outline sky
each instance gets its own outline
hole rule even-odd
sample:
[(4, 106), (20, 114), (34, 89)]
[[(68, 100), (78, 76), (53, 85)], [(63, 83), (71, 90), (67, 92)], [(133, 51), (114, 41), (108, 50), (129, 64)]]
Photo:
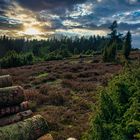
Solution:
[(50, 37), (63, 35), (72, 36), (80, 36), (99, 35), (103, 36), (107, 35), (109, 31), (108, 28), (114, 20), (117, 20), (119, 28), (119, 32), (126, 34), (125, 33), (129, 30), (131, 31), (133, 39), (133, 47), (140, 47), (139, 42), (140, 44), (140, 0), (0, 0), (0, 35), (6, 35), (12, 37), (17, 37), (21, 38), (21, 37), (41, 39), (45, 39)]

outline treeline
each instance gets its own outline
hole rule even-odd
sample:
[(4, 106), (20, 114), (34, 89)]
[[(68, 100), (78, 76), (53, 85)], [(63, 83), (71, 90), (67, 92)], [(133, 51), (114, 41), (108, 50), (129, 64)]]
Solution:
[[(27, 55), (25, 55), (26, 53), (29, 54), (29, 53), (33, 55), (32, 63), (34, 63), (34, 59), (38, 61), (43, 60), (43, 61), (52, 60), (61, 60), (65, 58), (69, 57), (73, 55), (84, 54), (91, 54), (97, 51), (101, 51), (101, 50), (106, 43), (107, 39), (104, 37), (96, 36), (92, 36), (88, 38), (84, 37), (78, 38), (79, 37), (72, 38), (64, 37), (60, 39), (52, 38), (53, 39), (43, 40), (31, 40), (19, 39), (15, 39), (9, 38), (5, 36), (1, 36), (3, 37), (0, 37), (0, 66), (3, 68), (14, 67), (23, 65), (31, 63), (29, 60), (29, 63), (27, 58), (27, 62), (23, 61)], [(18, 60), (17, 63), (13, 65), (12, 61), (16, 61), (14, 60), (18, 58), (19, 58), (19, 62)]]
[[(87, 55), (91, 54), (91, 55), (96, 52), (100, 52), (105, 45), (108, 40), (107, 38), (98, 36), (92, 36), (88, 38), (86, 37), (77, 38), (79, 37), (72, 38), (64, 37), (60, 39), (52, 38), (53, 39), (43, 40), (39, 40), (41, 41), (35, 40), (15, 39), (9, 38), (5, 36), (4, 36), (0, 38), (0, 58), (1, 58), (0, 62), (0, 66), (3, 68), (14, 67), (23, 65), (31, 63), (29, 60), (29, 63), (27, 58), (27, 62), (23, 61), (25, 58), (26, 57), (22, 54), (32, 54), (33, 58), (39, 61), (41, 60), (45, 61), (50, 60), (61, 60), (65, 58), (69, 57), (73, 55), (87, 54)], [(17, 59), (17, 55), (19, 59), (16, 64), (13, 65), (12, 61), (16, 61), (14, 60)], [(32, 59), (33, 60), (32, 63), (34, 63), (34, 60)]]
[(94, 114), (92, 118), (91, 124), (91, 128), (89, 132), (83, 139), (84, 140), (139, 140), (140, 138), (140, 66), (139, 65), (135, 65), (127, 67), (126, 67), (124, 71), (122, 73), (115, 77), (109, 82), (108, 87), (99, 90), (99, 100), (97, 104), (96, 105), (96, 109), (94, 109)]
[[(92, 55), (98, 52), (102, 53), (103, 57), (103, 61), (107, 62), (114, 61), (116, 60), (117, 52), (121, 50), (123, 54), (127, 59), (131, 50), (131, 34), (129, 31), (126, 36), (123, 35), (118, 32), (117, 29), (118, 26), (116, 21), (114, 21), (112, 25), (109, 28), (111, 32), (105, 37), (103, 36), (77, 37), (70, 38), (66, 37), (62, 37), (61, 39), (53, 38), (45, 40), (33, 40), (19, 39), (15, 39), (9, 38), (5, 36), (0, 37), (0, 58), (1, 58), (0, 62), (5, 64), (5, 57), (13, 58), (13, 56), (20, 55), (23, 57), (23, 52), (24, 54), (29, 53), (31, 53), (35, 59), (46, 61), (47, 60), (61, 60), (61, 59), (69, 57), (73, 55), (81, 55), (85, 54), (88, 55)], [(14, 55), (10, 56), (8, 55), (14, 52)], [(5, 66), (9, 68), (9, 65)], [(17, 65), (18, 67), (21, 63)], [(4, 66), (1, 64), (2, 68)]]
[(42, 56), (42, 53), (46, 53), (46, 56), (48, 53), (65, 50), (69, 51), (69, 53), (74, 54), (88, 53), (91, 51), (100, 51), (107, 42), (108, 39), (104, 37), (98, 36), (91, 36), (87, 38), (88, 37), (75, 37), (73, 38), (63, 37), (60, 39), (54, 38), (46, 40), (39, 40), (41, 41), (35, 40), (16, 39), (14, 39), (4, 36), (0, 37), (0, 57), (4, 56), (8, 51), (13, 51), (13, 50), (18, 53), (31, 51), (33, 52), (35, 56)]

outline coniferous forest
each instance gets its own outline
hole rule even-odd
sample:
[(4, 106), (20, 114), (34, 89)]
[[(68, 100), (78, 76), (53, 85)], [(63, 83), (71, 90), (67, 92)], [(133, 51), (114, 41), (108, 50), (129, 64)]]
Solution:
[(60, 39), (54, 38), (46, 40), (39, 40), (41, 41), (36, 40), (14, 39), (3, 36), (0, 39), (0, 47), (1, 51), (0, 53), (1, 59), (0, 64), (1, 62), (1, 67), (5, 67), (4, 68), (21, 66), (25, 65), (32, 64), (36, 61), (60, 60), (75, 55), (89, 55), (93, 56), (95, 54), (102, 54), (103, 60), (104, 62), (108, 62), (115, 61), (118, 52), (121, 52), (124, 56), (127, 59), (129, 55), (132, 48), (131, 43), (131, 35), (130, 31), (125, 35), (122, 34), (117, 31), (118, 26), (117, 21), (114, 21), (110, 27), (109, 26), (110, 32), (107, 37), (103, 36), (77, 37), (72, 38), (64, 37)]

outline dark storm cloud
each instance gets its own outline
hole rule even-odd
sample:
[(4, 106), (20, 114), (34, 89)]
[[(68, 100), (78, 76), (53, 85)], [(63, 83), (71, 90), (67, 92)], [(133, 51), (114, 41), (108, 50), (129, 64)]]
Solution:
[[(125, 31), (131, 30), (130, 31), (136, 30), (140, 28), (140, 23), (131, 24), (120, 22), (122, 23), (118, 23), (118, 27), (119, 31), (122, 31), (120, 32)], [(113, 23), (111, 22), (109, 22), (105, 24), (101, 24), (100, 26), (97, 26), (93, 24), (90, 25), (90, 27), (95, 27), (93, 28), (103, 30), (108, 29), (108, 27)]]
[(3, 15), (7, 9), (9, 5), (10, 1), (8, 0), (0, 0), (0, 15)]
[[(44, 22), (48, 21), (48, 20), (52, 22), (52, 25), (54, 25), (54, 28), (61, 28), (62, 26), (62, 22), (68, 19), (72, 21), (82, 23), (80, 27), (85, 27), (90, 28), (88, 27), (95, 28), (95, 25), (98, 25), (110, 23), (114, 20), (118, 20), (124, 15), (117, 16), (113, 18), (111, 17), (114, 15), (119, 13), (133, 10), (140, 9), (140, 0), (14, 0), (17, 2), (23, 7), (31, 10), (37, 12), (45, 11), (44, 14), (46, 11), (46, 15), (42, 17), (41, 14), (43, 13), (40, 13), (40, 17), (37, 16), (38, 20)], [(0, 3), (0, 12), (2, 13), (8, 6), (8, 5), (12, 4), (13, 0), (1, 0)], [(89, 10), (85, 8), (89, 5), (92, 4), (91, 9), (91, 11), (87, 11)], [(130, 20), (134, 20), (138, 18), (137, 17), (136, 15), (135, 18), (132, 14)], [(55, 14), (60, 17), (56, 19), (53, 18), (54, 13)], [(86, 4), (86, 6), (84, 7), (80, 7), (79, 5), (81, 4)], [(82, 15), (85, 9), (85, 11), (87, 10), (86, 14)], [(72, 12), (73, 14), (75, 11), (75, 15), (72, 16)], [(124, 21), (119, 21), (122, 22)]]
[[(44, 31), (50, 30), (54, 31), (57, 29), (71, 29), (78, 28), (92, 30), (102, 30), (106, 31), (110, 25), (114, 20), (118, 20), (119, 30), (122, 32), (126, 32), (127, 30), (131, 30), (134, 36), (137, 34), (137, 38), (136, 36), (135, 39), (136, 41), (140, 35), (140, 33), (135, 31), (139, 30), (140, 26), (140, 0), (0, 0), (0, 15), (5, 15), (5, 14), (9, 9), (11, 6), (14, 10), (14, 5), (11, 4), (16, 3), (24, 9), (27, 9), (34, 13), (36, 16), (35, 15), (36, 20), (40, 22), (40, 23), (44, 23), (42, 27)], [(14, 20), (7, 17), (7, 19), (5, 18), (0, 18), (0, 28), (8, 28), (6, 27), (13, 28), (17, 28), (21, 27), (21, 25), (18, 21), (14, 21)], [(51, 26), (44, 25), (44, 24), (50, 22)], [(27, 13), (23, 13), (28, 15), (28, 10)], [(18, 12), (17, 15), (19, 14)]]
[(16, 1), (22, 5), (22, 6), (28, 8), (32, 10), (39, 11), (45, 9), (53, 9), (63, 7), (63, 8), (65, 7), (69, 7), (75, 4), (82, 3), (83, 3), (88, 0), (38, 0), (40, 1), (36, 0), (27, 0), (29, 1), (25, 0), (18, 0)]
[[(133, 0), (103, 0), (100, 2), (95, 4), (93, 9), (94, 15), (93, 13), (93, 17), (95, 16), (96, 18), (96, 16), (101, 19), (102, 18), (111, 17), (112, 19), (112, 16), (118, 14), (118, 13), (122, 13), (127, 11), (127, 12), (135, 10), (140, 9), (140, 2), (137, 1), (132, 4), (131, 5), (130, 1), (135, 1)], [(97, 22), (99, 21), (98, 19)]]
[(19, 30), (17, 29), (22, 29), (22, 23), (20, 23), (20, 21), (13, 19), (10, 18), (5, 16), (0, 16), (0, 29), (6, 30), (10, 29), (14, 29)]
[(122, 30), (138, 30), (136, 29), (140, 28), (140, 23), (132, 24), (124, 23), (120, 23), (119, 25), (119, 29)]
[(127, 0), (115, 1), (117, 0), (103, 0), (99, 3), (94, 4), (93, 13), (86, 15), (77, 19), (80, 21), (78, 22), (83, 21), (84, 24), (91, 28), (96, 26), (97, 24), (97, 28), (100, 29), (105, 29), (109, 27), (111, 23), (115, 20), (117, 20), (119, 24), (119, 28), (121, 31), (126, 30), (135, 30), (139, 28), (140, 28), (140, 1), (136, 1), (132, 3), (130, 3), (130, 0), (129, 1)]

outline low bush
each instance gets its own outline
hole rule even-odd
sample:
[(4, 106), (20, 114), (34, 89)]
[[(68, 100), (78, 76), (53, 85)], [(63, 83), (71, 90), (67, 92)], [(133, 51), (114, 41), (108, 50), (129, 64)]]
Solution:
[(84, 83), (83, 81), (83, 83), (72, 80), (63, 80), (61, 84), (62, 84), (62, 86), (67, 88), (67, 87), (75, 91), (81, 91), (85, 92), (83, 91), (88, 92), (96, 90), (95, 89), (95, 85), (91, 82), (86, 82)]
[(46, 100), (47, 102), (47, 97), (45, 95), (41, 94), (38, 92), (36, 91), (38, 90), (26, 90), (25, 93), (25, 97), (27, 101), (31, 101), (37, 104), (38, 105), (46, 104), (47, 103)]
[(55, 87), (51, 87), (48, 91), (47, 99), (47, 103), (52, 105), (59, 106), (63, 106), (68, 104), (71, 99), (70, 96), (70, 90), (68, 89), (64, 89)]
[(37, 78), (31, 83), (36, 86), (42, 84), (46, 83), (47, 82), (51, 82), (57, 80), (57, 75), (53, 74), (49, 74), (48, 76), (44, 77)]
[(51, 52), (49, 52), (45, 57), (46, 62), (47, 61), (56, 60), (62, 60), (63, 59), (71, 56), (70, 52), (66, 49), (61, 49), (63, 50), (58, 50)]
[(66, 79), (75, 79), (75, 75), (74, 74), (70, 72), (67, 72), (63, 74), (65, 76), (62, 76)]
[(55, 92), (50, 93), (47, 97), (47, 103), (53, 105), (59, 106), (64, 105), (65, 101), (66, 101), (64, 95), (63, 95), (60, 93), (55, 91)]
[(47, 61), (56, 60), (62, 60), (63, 58), (63, 56), (56, 54), (53, 52), (51, 53), (50, 53), (46, 56), (45, 57), (46, 62)]
[(23, 54), (19, 54), (14, 51), (11, 51), (7, 53), (5, 57), (4, 57), (0, 60), (0, 64), (1, 68), (5, 68), (18, 67), (20, 66), (33, 64), (34, 58), (33, 54), (31, 53)]
[(46, 85), (41, 86), (39, 90), (41, 94), (46, 95), (47, 95), (50, 89), (51, 89), (49, 85), (48, 84), (44, 84)]

